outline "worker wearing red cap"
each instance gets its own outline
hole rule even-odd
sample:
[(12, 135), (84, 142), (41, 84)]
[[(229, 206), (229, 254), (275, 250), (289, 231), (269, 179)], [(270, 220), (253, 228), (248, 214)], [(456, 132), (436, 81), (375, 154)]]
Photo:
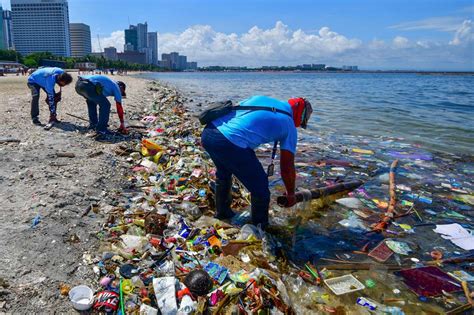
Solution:
[(280, 158), (281, 174), (286, 190), (287, 197), (289, 202), (286, 206), (292, 206), (296, 203), (295, 196), (295, 174), (294, 159), (296, 151), (297, 137), (297, 127), (305, 128), (312, 112), (311, 104), (303, 98), (296, 98), (284, 101), (264, 96), (254, 96), (239, 103), (240, 106), (261, 107), (269, 108), (269, 110), (250, 109), (246, 110), (236, 110), (214, 120), (206, 126), (202, 134), (202, 144), (210, 156), (217, 168), (215, 193), (216, 213), (215, 217), (219, 219), (231, 219), (235, 214), (231, 208), (232, 198), (231, 194), (232, 180), (232, 174), (251, 192), (251, 217), (253, 225), (259, 225), (264, 229), (268, 224), (268, 217), (270, 197), (267, 174), (258, 160), (254, 151), (260, 144), (278, 142), (280, 146)]

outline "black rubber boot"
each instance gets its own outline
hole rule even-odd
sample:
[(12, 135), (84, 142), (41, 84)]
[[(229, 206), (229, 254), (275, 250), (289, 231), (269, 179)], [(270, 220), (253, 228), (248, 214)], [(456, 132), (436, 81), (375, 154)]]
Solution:
[(269, 207), (270, 199), (268, 198), (262, 198), (254, 196), (251, 196), (251, 212), (252, 224), (256, 226), (260, 225), (260, 226), (263, 230), (268, 226), (269, 212)]
[(235, 214), (231, 209), (232, 198), (231, 191), (232, 183), (232, 179), (228, 180), (221, 180), (217, 179), (215, 183), (215, 199), (216, 211), (215, 218), (222, 220), (233, 218)]

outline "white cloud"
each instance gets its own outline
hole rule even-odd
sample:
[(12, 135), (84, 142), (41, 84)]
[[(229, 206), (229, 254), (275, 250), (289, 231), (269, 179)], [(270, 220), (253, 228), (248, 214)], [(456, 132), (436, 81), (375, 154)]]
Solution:
[(388, 27), (394, 29), (405, 31), (422, 30), (435, 30), (449, 32), (453, 32), (457, 30), (462, 23), (462, 18), (456, 17), (446, 16), (448, 17), (435, 17), (421, 20), (405, 22)]
[(123, 30), (121, 31), (116, 31), (112, 32), (109, 36), (105, 37), (99, 36), (100, 38), (100, 46), (98, 40), (97, 35), (93, 35), (92, 40), (92, 50), (95, 52), (100, 52), (99, 46), (102, 50), (107, 47), (116, 47), (119, 52), (123, 51), (125, 39), (124, 38), (124, 32)]
[(272, 29), (261, 29), (255, 25), (246, 32), (240, 35), (234, 33), (228, 34), (217, 32), (207, 25), (195, 25), (178, 34), (159, 34), (160, 52), (178, 51), (186, 55), (191, 59), (206, 63), (237, 64), (255, 65), (281, 63), (294, 63), (303, 60), (309, 61), (317, 59), (323, 59), (329, 56), (333, 57), (351, 50), (357, 49), (363, 43), (357, 39), (349, 39), (325, 27), (319, 30), (318, 35), (308, 34), (300, 29), (293, 31), (279, 20)]
[[(293, 30), (282, 22), (277, 22), (273, 28), (263, 29), (256, 26), (241, 34), (218, 32), (208, 25), (198, 25), (192, 26), (180, 33), (165, 33), (159, 34), (159, 54), (175, 51), (187, 56), (189, 61), (197, 61), (200, 66), (214, 65), (241, 66), (286, 65), (293, 65), (305, 63), (323, 63), (333, 66), (340, 66), (346, 64), (358, 65), (362, 69), (407, 69), (474, 70), (474, 66), (472, 62), (472, 47), (463, 43), (473, 43), (472, 24), (471, 20), (467, 20), (457, 28), (453, 39), (450, 43), (423, 39), (410, 39), (400, 36), (385, 40), (375, 39), (368, 42), (364, 42), (356, 38), (349, 38), (326, 27), (322, 27), (316, 32), (309, 32), (299, 29)], [(124, 31), (116, 31), (109, 36), (101, 38), (101, 47), (113, 46), (122, 52), (124, 41)], [(94, 50), (98, 52), (98, 45), (96, 37), (93, 43)]]
[(407, 48), (409, 45), (409, 40), (407, 38), (399, 36), (398, 36), (393, 39), (393, 44), (395, 48)]
[(453, 39), (449, 44), (454, 45), (460, 45), (463, 43), (472, 43), (474, 40), (474, 34), (472, 28), (472, 21), (470, 20), (465, 20), (459, 28), (457, 29)]

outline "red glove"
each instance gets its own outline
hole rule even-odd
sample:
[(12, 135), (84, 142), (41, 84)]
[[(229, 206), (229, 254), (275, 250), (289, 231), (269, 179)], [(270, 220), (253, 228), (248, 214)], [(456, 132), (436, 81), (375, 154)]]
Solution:
[(117, 102), (116, 103), (116, 107), (120, 122), (120, 126), (118, 130), (121, 134), (128, 134), (128, 131), (124, 124), (124, 111), (121, 103)]
[(128, 130), (124, 125), (122, 122), (118, 130), (118, 132), (122, 134), (128, 134)]
[(287, 201), (287, 205), (286, 203), (285, 207), (291, 207), (297, 203), (297, 202), (295, 194), (291, 194), (291, 195), (286, 194)]

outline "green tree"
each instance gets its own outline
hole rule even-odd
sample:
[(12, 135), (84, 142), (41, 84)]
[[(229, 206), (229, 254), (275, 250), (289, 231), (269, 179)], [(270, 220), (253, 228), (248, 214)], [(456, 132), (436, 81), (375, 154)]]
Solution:
[(26, 57), (23, 62), (24, 65), (29, 68), (36, 68), (38, 67), (38, 63), (34, 58)]
[(0, 50), (0, 60), (9, 61), (17, 61), (21, 63), (23, 62), (23, 58), (20, 53), (17, 52), (13, 50)]

